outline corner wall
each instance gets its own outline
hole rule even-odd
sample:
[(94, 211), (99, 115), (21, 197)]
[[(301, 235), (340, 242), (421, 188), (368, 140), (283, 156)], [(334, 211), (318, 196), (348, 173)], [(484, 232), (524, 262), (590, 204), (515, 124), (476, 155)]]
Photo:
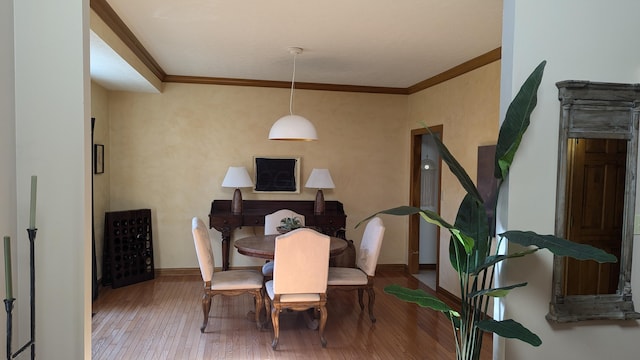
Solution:
[[(408, 124), (411, 129), (422, 128), (422, 122), (428, 126), (443, 125), (443, 142), (475, 182), (477, 175), (477, 154), (478, 146), (496, 144), (498, 135), (500, 79), (500, 60), (415, 94), (409, 96), (409, 109)], [(441, 216), (452, 224), (455, 220), (459, 206), (464, 197), (465, 191), (443, 161), (441, 188)], [(438, 258), (439, 266), (439, 286), (456, 296), (460, 296), (459, 283), (456, 272), (452, 269), (449, 259), (449, 242), (450, 234), (446, 231), (441, 231)], [(410, 157), (408, 151), (404, 157)]]
[(95, 231), (95, 243), (97, 270), (97, 279), (102, 279), (102, 268), (103, 260), (101, 255), (104, 243), (104, 213), (110, 208), (110, 198), (109, 179), (110, 169), (109, 152), (110, 148), (109, 139), (108, 93), (108, 91), (93, 81), (91, 84), (91, 105), (92, 117), (95, 118), (94, 139), (94, 143), (104, 145), (105, 156), (104, 157), (104, 166), (105, 172), (102, 174), (92, 174), (93, 180), (93, 203)]

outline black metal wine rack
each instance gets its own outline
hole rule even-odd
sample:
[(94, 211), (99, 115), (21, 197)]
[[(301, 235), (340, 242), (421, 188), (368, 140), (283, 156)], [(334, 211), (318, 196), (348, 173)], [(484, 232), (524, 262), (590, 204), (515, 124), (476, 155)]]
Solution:
[(125, 286), (154, 278), (154, 269), (152, 235), (151, 214), (151, 209), (140, 209), (127, 211), (105, 212), (105, 236), (103, 258), (103, 285), (110, 285), (114, 288)]

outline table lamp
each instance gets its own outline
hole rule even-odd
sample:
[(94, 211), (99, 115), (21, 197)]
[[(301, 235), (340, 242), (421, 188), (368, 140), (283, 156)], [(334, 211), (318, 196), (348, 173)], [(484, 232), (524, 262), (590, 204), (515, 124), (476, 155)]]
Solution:
[(222, 183), (222, 187), (236, 188), (235, 189), (231, 205), (231, 210), (233, 214), (242, 214), (242, 197), (241, 192), (239, 188), (244, 187), (253, 187), (253, 183), (249, 175), (247, 169), (243, 166), (238, 167), (229, 167), (227, 172), (224, 178)]
[(311, 173), (304, 187), (311, 188), (318, 188), (314, 205), (314, 214), (323, 214), (325, 210), (325, 204), (322, 189), (331, 189), (335, 188), (335, 186), (328, 169), (318, 169), (314, 168)]

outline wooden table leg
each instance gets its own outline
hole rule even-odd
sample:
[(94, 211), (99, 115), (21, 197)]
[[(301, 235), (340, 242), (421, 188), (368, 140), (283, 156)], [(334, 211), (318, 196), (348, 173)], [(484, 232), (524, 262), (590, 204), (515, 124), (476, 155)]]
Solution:
[(230, 231), (223, 231), (222, 234), (222, 270), (224, 271), (228, 270), (229, 266), (230, 244), (231, 240)]

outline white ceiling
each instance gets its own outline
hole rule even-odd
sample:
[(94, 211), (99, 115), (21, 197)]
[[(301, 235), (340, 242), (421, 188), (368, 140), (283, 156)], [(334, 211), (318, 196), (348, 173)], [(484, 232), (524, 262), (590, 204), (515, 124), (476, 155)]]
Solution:
[[(238, 0), (234, 1), (212, 0), (106, 0), (167, 75), (262, 80), (291, 81), (294, 57), (286, 50), (293, 45), (305, 50), (296, 59), (296, 82), (402, 88), (409, 87), (501, 46), (502, 0)], [(136, 81), (146, 82), (141, 76), (124, 69), (102, 40), (92, 33), (91, 40), (91, 77), (109, 89), (142, 91)]]

